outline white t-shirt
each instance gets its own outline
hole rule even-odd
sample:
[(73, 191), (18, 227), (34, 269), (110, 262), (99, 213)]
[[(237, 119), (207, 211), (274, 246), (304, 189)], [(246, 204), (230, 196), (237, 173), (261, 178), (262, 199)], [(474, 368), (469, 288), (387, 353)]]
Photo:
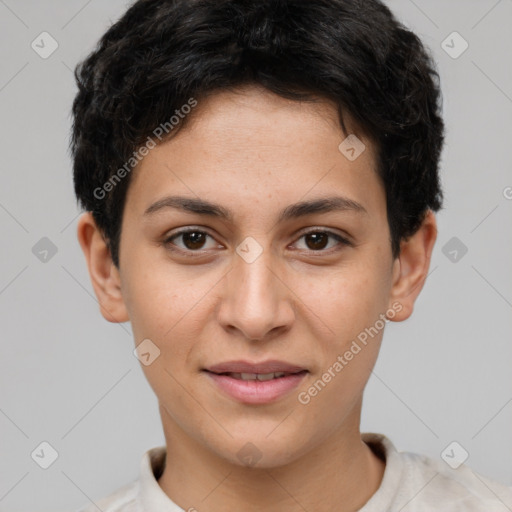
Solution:
[[(460, 465), (457, 469), (453, 469), (440, 458), (436, 460), (417, 454), (406, 452), (398, 452), (389, 439), (381, 434), (363, 433), (362, 438), (377, 453), (381, 453), (387, 462), (380, 488), (358, 512), (512, 512), (512, 488), (492, 481), (471, 470), (468, 466)], [(98, 508), (104, 512), (187, 512), (178, 506), (163, 492), (157, 481), (164, 469), (166, 456), (166, 446), (161, 446), (148, 450), (143, 456), (138, 479), (123, 487), (108, 497), (86, 506), (75, 512), (97, 512)]]

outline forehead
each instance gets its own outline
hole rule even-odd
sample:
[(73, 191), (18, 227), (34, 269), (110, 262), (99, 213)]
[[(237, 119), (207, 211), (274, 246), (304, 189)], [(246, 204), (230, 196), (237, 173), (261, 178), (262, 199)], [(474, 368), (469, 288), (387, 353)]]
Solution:
[(126, 200), (141, 214), (152, 204), (168, 195), (178, 195), (206, 199), (216, 203), (246, 206), (261, 207), (271, 198), (273, 204), (296, 203), (309, 197), (331, 196), (336, 192), (370, 210), (385, 207), (382, 187), (375, 168), (375, 148), (370, 140), (357, 130), (357, 151), (364, 150), (356, 159), (350, 159), (339, 148), (349, 135), (353, 137), (356, 131), (349, 116), (343, 116), (348, 133), (342, 132), (336, 106), (328, 101), (302, 102), (288, 100), (257, 87), (250, 87), (234, 91), (217, 93), (199, 102), (184, 127), (174, 137), (151, 150), (134, 171)]
[[(270, 140), (275, 145), (280, 141), (288, 142), (291, 137), (297, 137), (302, 130), (305, 140), (309, 134), (329, 134), (336, 133), (340, 136), (345, 136), (341, 130), (337, 104), (324, 98), (312, 97), (308, 100), (298, 101), (281, 97), (260, 86), (251, 84), (227, 91), (218, 91), (199, 101), (198, 106), (186, 117), (187, 127), (198, 136), (208, 133), (212, 136), (218, 131), (230, 135), (230, 138), (243, 142), (248, 142), (247, 147), (254, 148), (258, 141), (265, 142), (265, 132), (272, 133)], [(348, 124), (349, 131), (364, 139), (364, 135), (348, 113), (343, 113), (344, 122)], [(246, 138), (248, 130), (252, 135), (251, 139)], [(305, 123), (310, 127), (307, 131), (303, 130)], [(279, 129), (289, 127), (286, 131)]]

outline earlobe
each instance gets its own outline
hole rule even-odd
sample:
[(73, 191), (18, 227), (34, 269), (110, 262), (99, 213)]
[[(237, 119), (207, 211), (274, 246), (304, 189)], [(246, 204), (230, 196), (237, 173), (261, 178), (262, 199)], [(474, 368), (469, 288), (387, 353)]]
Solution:
[(85, 212), (78, 221), (77, 234), (78, 240), (85, 256), (91, 280), (100, 308), (100, 312), (107, 321), (115, 323), (125, 322), (129, 320), (121, 289), (121, 281), (119, 271), (113, 263), (109, 249), (101, 231), (97, 226), (91, 212)]
[(393, 264), (393, 281), (390, 296), (390, 308), (393, 303), (400, 303), (402, 309), (390, 320), (397, 321), (404, 321), (412, 314), (415, 301), (423, 287), (429, 270), (432, 252), (437, 236), (437, 227), (434, 213), (429, 209), (420, 227), (409, 239), (402, 241), (400, 254)]

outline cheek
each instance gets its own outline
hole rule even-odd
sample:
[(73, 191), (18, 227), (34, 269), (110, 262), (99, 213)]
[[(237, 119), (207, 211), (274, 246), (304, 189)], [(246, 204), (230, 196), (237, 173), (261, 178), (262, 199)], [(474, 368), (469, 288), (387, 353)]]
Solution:
[(174, 269), (171, 276), (169, 268), (159, 272), (156, 268), (151, 274), (141, 273), (138, 279), (133, 279), (130, 285), (130, 316), (136, 344), (147, 338), (153, 341), (160, 351), (153, 363), (142, 368), (150, 385), (161, 403), (172, 403), (172, 407), (168, 408), (168, 412), (183, 410), (185, 415), (193, 412), (193, 403), (188, 400), (183, 390), (190, 372), (196, 370), (197, 358), (193, 357), (197, 348), (197, 341), (202, 338), (201, 331), (204, 327), (204, 313), (207, 306), (207, 292), (212, 287), (202, 281), (189, 278), (185, 282), (182, 274)]
[(164, 261), (154, 261), (154, 254), (147, 254), (133, 259), (127, 267), (129, 272), (123, 292), (134, 331), (138, 336), (149, 337), (153, 336), (162, 343), (166, 343), (168, 338), (172, 338), (174, 331), (180, 328), (182, 322), (187, 322), (188, 318), (194, 315), (194, 308), (205, 296), (211, 287), (207, 279), (202, 279), (194, 276), (192, 270), (187, 272), (175, 265)]
[(352, 265), (348, 265), (336, 272), (332, 272), (322, 277), (311, 280), (307, 278), (302, 281), (300, 296), (311, 309), (325, 324), (331, 332), (337, 335), (336, 341), (337, 349), (341, 349), (344, 343), (358, 335), (361, 331), (375, 323), (381, 313), (386, 311), (389, 291), (386, 281), (382, 279), (382, 272), (377, 263), (362, 262)]
[(206, 340), (205, 332), (208, 328), (211, 311), (215, 297), (219, 277), (198, 268), (179, 269), (176, 265), (167, 264), (159, 266), (153, 265), (151, 272), (142, 272), (137, 275), (133, 275), (127, 290), (131, 322), (136, 344), (147, 338), (154, 342), (161, 352), (153, 364), (143, 367), (147, 379), (158, 396), (173, 396), (182, 394), (180, 383), (184, 384), (191, 374), (196, 371), (200, 353), (203, 345), (198, 342)]
[(384, 331), (385, 323), (379, 319), (381, 314), (386, 312), (386, 298), (385, 289), (375, 274), (371, 275), (359, 268), (359, 272), (341, 273), (332, 277), (324, 287), (319, 286), (314, 296), (310, 296), (309, 300), (315, 313), (329, 329), (328, 335), (315, 337), (316, 351), (322, 362), (313, 378), (308, 383), (308, 387), (302, 388), (304, 401), (310, 401), (309, 405), (305, 405), (313, 415), (322, 414), (327, 425), (338, 425), (359, 401), (377, 359)]

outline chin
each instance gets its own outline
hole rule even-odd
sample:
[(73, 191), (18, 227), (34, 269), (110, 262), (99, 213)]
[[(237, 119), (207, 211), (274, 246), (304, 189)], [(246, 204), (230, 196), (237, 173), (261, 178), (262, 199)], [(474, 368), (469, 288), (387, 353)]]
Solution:
[(294, 461), (307, 451), (307, 446), (300, 445), (301, 440), (290, 435), (283, 429), (279, 436), (275, 431), (269, 437), (268, 432), (257, 432), (253, 435), (240, 436), (233, 439), (229, 438), (229, 445), (219, 446), (212, 447), (214, 452), (231, 464), (242, 467), (258, 469), (270, 469), (284, 466)]

